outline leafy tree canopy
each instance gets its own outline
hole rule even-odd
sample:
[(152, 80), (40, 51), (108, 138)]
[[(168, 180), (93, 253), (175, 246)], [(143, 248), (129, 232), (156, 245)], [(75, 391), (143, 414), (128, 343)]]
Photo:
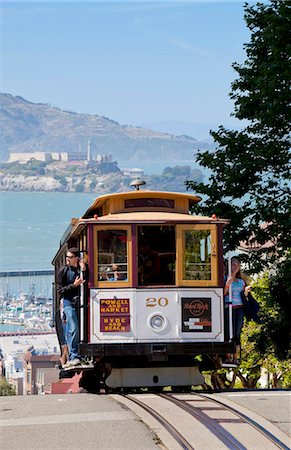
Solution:
[(215, 151), (199, 151), (196, 158), (200, 165), (210, 170), (212, 174), (207, 182), (186, 181), (187, 187), (202, 195), (204, 200), (202, 204), (195, 207), (195, 212), (210, 215), (215, 212), (218, 217), (225, 217), (231, 219), (231, 224), (225, 230), (226, 250), (235, 249), (242, 240), (251, 246), (259, 244), (260, 250), (252, 254), (253, 270), (258, 270), (272, 262), (285, 252), (291, 245), (290, 220), (291, 199), (290, 182), (290, 83), (291, 63), (290, 16), (291, 4), (283, 1), (272, 0), (267, 4), (245, 5), (245, 21), (251, 32), (251, 42), (244, 45), (248, 59), (242, 64), (234, 63), (233, 67), (239, 77), (233, 82), (230, 96), (234, 102), (234, 116), (238, 119), (247, 121), (245, 128), (240, 131), (228, 130), (221, 125), (217, 131), (210, 131), (217, 145)]
[(290, 343), (291, 331), (291, 280), (290, 276), (291, 270), (291, 252), (289, 251), (283, 261), (277, 264), (272, 273), (262, 275), (255, 283), (253, 287), (253, 292), (261, 306), (260, 315), (263, 322), (259, 325), (253, 322), (248, 322), (244, 327), (242, 335), (242, 352), (243, 360), (241, 368), (246, 382), (248, 377), (258, 381), (261, 374), (261, 366), (265, 367), (272, 375), (272, 387), (291, 387), (291, 375), (290, 371), (291, 355)]

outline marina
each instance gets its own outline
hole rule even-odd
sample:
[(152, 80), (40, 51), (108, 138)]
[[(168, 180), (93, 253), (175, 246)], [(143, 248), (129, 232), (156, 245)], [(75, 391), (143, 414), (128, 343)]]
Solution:
[(33, 331), (46, 332), (52, 331), (53, 322), (52, 317), (52, 271), (7, 271), (3, 277), (3, 271), (0, 275), (0, 335), (5, 335), (13, 333), (28, 333)]

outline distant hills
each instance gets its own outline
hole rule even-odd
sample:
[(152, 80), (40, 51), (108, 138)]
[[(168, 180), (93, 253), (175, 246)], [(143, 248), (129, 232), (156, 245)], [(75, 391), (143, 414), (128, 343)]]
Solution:
[(101, 154), (111, 154), (118, 162), (127, 161), (166, 160), (170, 161), (191, 160), (196, 150), (209, 148), (211, 144), (200, 142), (192, 137), (184, 135), (180, 136), (128, 125), (122, 125), (108, 118), (96, 115), (80, 114), (70, 111), (65, 111), (47, 104), (33, 103), (19, 96), (14, 96), (0, 92), (0, 161), (7, 160), (10, 152), (33, 152), (37, 151), (58, 152), (74, 152), (87, 149), (88, 142), (90, 139), (92, 155)]
[(210, 130), (217, 130), (220, 124), (218, 123), (197, 123), (181, 121), (160, 121), (156, 122), (144, 123), (138, 124), (144, 128), (148, 128), (152, 130), (168, 133), (180, 136), (181, 135), (186, 135), (192, 137), (200, 141), (213, 142), (213, 140), (210, 134)]

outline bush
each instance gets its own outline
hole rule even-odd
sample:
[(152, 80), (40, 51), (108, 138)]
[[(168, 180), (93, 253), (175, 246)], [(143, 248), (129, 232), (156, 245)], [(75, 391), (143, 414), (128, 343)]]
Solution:
[(76, 185), (75, 188), (75, 192), (84, 192), (84, 185), (80, 183)]
[(0, 396), (9, 396), (16, 395), (15, 389), (12, 385), (8, 383), (5, 377), (2, 377), (0, 380)]

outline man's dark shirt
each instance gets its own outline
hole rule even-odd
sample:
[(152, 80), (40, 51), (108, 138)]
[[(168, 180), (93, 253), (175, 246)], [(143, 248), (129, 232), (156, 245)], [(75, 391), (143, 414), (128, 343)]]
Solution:
[[(64, 306), (69, 305), (67, 304), (73, 303), (73, 299), (80, 296), (80, 286), (74, 286), (73, 284), (78, 275), (80, 276), (79, 272), (79, 268), (71, 266), (63, 266), (58, 273), (57, 278), (57, 289), (60, 295), (64, 300)], [(85, 279), (86, 272), (83, 272), (83, 278)]]

